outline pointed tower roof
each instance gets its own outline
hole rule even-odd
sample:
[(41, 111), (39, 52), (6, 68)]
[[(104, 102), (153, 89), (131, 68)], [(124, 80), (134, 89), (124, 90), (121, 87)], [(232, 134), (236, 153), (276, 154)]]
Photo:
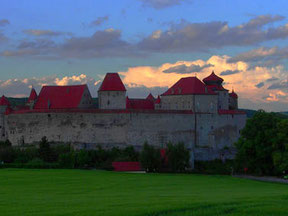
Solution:
[(213, 70), (212, 73), (207, 77), (203, 79), (203, 82), (208, 85), (211, 83), (216, 82), (221, 84), (224, 80), (220, 77), (215, 74)]
[(146, 98), (148, 100), (155, 101), (155, 100), (154, 96), (150, 93)]
[(126, 91), (126, 89), (118, 73), (107, 73), (98, 91)]
[(32, 88), (30, 94), (30, 95), (28, 99), (28, 103), (32, 101), (35, 101), (37, 98), (38, 97), (36, 92), (34, 88)]
[(0, 100), (0, 106), (10, 106), (10, 103), (7, 98), (3, 95)]
[(177, 82), (163, 94), (162, 93), (163, 96), (170, 95), (180, 95), (199, 94), (215, 94), (205, 86), (205, 84), (200, 81), (197, 77), (185, 77), (187, 78), (182, 78)]
[(158, 94), (157, 100), (156, 98), (155, 104), (160, 104), (161, 103), (161, 99), (159, 95)]
[(238, 98), (238, 95), (234, 92), (234, 88), (232, 91), (232, 93), (229, 93), (229, 96), (236, 99)]

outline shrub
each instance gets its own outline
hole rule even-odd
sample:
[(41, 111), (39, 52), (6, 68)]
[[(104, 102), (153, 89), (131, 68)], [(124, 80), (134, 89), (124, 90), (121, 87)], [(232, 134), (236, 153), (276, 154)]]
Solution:
[(234, 169), (233, 170), (234, 165), (234, 161), (232, 160), (226, 160), (224, 163), (222, 160), (216, 159), (217, 160), (207, 161), (195, 161), (195, 167), (194, 172), (198, 173), (207, 174), (219, 174), (228, 175), (232, 173)]
[(159, 170), (161, 166), (161, 157), (160, 150), (150, 145), (146, 142), (145, 142), (141, 153), (140, 156), (140, 161), (143, 168), (148, 172), (154, 172), (159, 171)]
[(39, 144), (39, 155), (41, 159), (47, 162), (53, 161), (52, 160), (52, 151), (50, 147), (50, 145), (45, 135), (41, 140)]
[(184, 143), (179, 143), (175, 145), (171, 144), (173, 143), (168, 143), (167, 148), (168, 165), (170, 169), (174, 172), (182, 172), (186, 170), (189, 166), (190, 157), (190, 153), (188, 149), (185, 147)]
[(71, 152), (65, 153), (59, 155), (59, 161), (58, 159), (60, 167), (65, 168), (74, 168), (75, 166), (75, 154), (72, 150)]

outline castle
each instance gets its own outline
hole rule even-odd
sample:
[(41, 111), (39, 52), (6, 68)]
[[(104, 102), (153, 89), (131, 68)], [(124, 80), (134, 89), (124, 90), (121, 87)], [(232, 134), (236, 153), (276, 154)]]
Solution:
[(94, 105), (87, 85), (63, 86), (43, 86), (38, 96), (33, 88), (25, 106), (11, 107), (9, 102), (4, 95), (0, 100), (0, 140), (9, 139), (13, 146), (38, 143), (44, 135), (51, 141), (73, 144), (75, 148), (93, 149), (98, 145), (108, 148), (114, 146), (123, 147), (131, 145), (140, 150), (145, 142), (164, 149), (168, 142), (176, 143), (183, 142), (189, 149), (191, 153), (191, 160), (209, 160), (234, 157), (235, 151), (233, 144), (239, 137), (241, 129), (245, 126), (246, 114), (238, 109), (238, 96), (233, 90), (231, 94), (222, 86), (223, 80), (213, 72), (202, 81), (195, 77), (187, 77), (181, 79), (160, 96), (155, 98), (150, 94), (144, 99), (134, 99), (126, 97), (126, 89), (118, 73), (107, 73), (98, 91), (98, 108)]

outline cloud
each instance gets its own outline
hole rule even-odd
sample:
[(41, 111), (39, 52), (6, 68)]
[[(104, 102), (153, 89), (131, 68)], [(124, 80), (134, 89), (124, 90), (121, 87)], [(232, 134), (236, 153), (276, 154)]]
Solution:
[(269, 86), (268, 89), (280, 89), (284, 90), (282, 89), (288, 90), (288, 80), (282, 80), (282, 81), (275, 83)]
[(287, 94), (285, 92), (281, 91), (277, 91), (276, 93), (269, 93), (269, 95), (262, 98), (270, 102), (277, 102), (281, 100), (282, 99), (287, 100)]
[(174, 66), (167, 69), (162, 72), (167, 73), (171, 73), (186, 74), (196, 72), (201, 72), (204, 68), (213, 67), (213, 65), (211, 64), (206, 64), (201, 66), (196, 64), (192, 64), (188, 66), (184, 65), (186, 64), (182, 64), (180, 65)]
[(3, 94), (9, 97), (28, 97), (32, 86), (35, 88), (38, 93), (39, 93), (43, 85), (69, 85), (88, 84), (90, 90), (92, 95), (96, 96), (99, 85), (99, 79), (88, 77), (84, 74), (79, 75), (67, 76), (63, 77), (51, 76), (39, 78), (12, 79), (7, 80), (3, 81), (0, 80), (0, 91), (1, 95)]
[(99, 26), (103, 24), (103, 23), (108, 21), (109, 20), (109, 16), (102, 16), (104, 17), (99, 17), (90, 24), (90, 26)]
[(226, 70), (222, 72), (219, 74), (223, 76), (235, 74), (242, 72), (239, 70)]
[(285, 19), (281, 16), (262, 15), (250, 20), (246, 23), (232, 27), (228, 26), (228, 22), (219, 22), (195, 23), (191, 23), (184, 20), (177, 24), (172, 24), (168, 30), (162, 31), (156, 38), (153, 33), (149, 36), (143, 39), (138, 45), (141, 49), (157, 52), (185, 52), (206, 51), (212, 48), (219, 48), (227, 46), (245, 46), (257, 44), (265, 41), (288, 38), (288, 25), (282, 25), (284, 26), (266, 28), (267, 24)]
[(7, 41), (8, 39), (0, 30), (0, 44)]
[(179, 5), (183, 2), (185, 1), (183, 0), (138, 0), (142, 2), (143, 6), (151, 7), (155, 9), (162, 9), (170, 7), (177, 5)]
[(3, 26), (9, 25), (10, 24), (9, 20), (5, 19), (1, 19), (0, 22), (0, 27)]
[(280, 61), (288, 58), (288, 47), (278, 48), (280, 47), (274, 47), (270, 48), (264, 47), (259, 47), (261, 48), (254, 49), (247, 52), (242, 53), (230, 59), (229, 60), (230, 63), (240, 61), (255, 63), (265, 65), (275, 65), (279, 63)]
[(57, 59), (62, 58), (92, 58), (115, 57), (124, 57), (131, 56), (135, 57), (140, 56), (140, 52), (136, 50), (132, 45), (121, 39), (121, 31), (112, 29), (108, 29), (104, 30), (96, 31), (92, 36), (88, 37), (72, 37), (66, 40), (62, 43), (57, 43), (52, 40), (45, 39), (41, 39), (29, 41), (23, 41), (19, 44), (15, 50), (7, 50), (3, 51), (0, 55), (8, 57), (17, 57), (22, 56), (27, 57), (31, 57), (50, 58), (48, 59), (55, 58)]
[(266, 84), (263, 82), (261, 82), (257, 84), (256, 83), (255, 87), (260, 88), (264, 86)]
[(34, 36), (52, 36), (50, 37), (55, 36), (59, 36), (69, 34), (64, 32), (59, 32), (50, 30), (46, 30), (34, 29), (25, 29), (27, 30), (23, 30), (23, 33)]
[(279, 80), (279, 78), (273, 77), (268, 79), (267, 78), (266, 82), (271, 82)]

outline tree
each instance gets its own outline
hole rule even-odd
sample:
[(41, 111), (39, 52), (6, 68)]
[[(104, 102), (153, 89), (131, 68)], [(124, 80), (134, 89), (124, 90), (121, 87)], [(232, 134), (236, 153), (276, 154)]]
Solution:
[(159, 170), (161, 166), (161, 157), (160, 150), (151, 145), (150, 145), (146, 142), (145, 142), (141, 153), (140, 155), (140, 159), (142, 167), (145, 168), (146, 171), (151, 172), (155, 172)]
[(40, 158), (46, 162), (51, 162), (52, 158), (52, 151), (50, 147), (50, 145), (45, 135), (41, 140), (39, 144), (39, 154)]
[(173, 145), (172, 143), (168, 143), (167, 147), (169, 148), (167, 150), (168, 164), (172, 171), (177, 172), (182, 172), (186, 170), (189, 166), (190, 154), (189, 150), (185, 147), (184, 143), (180, 142), (179, 144)]
[(279, 131), (282, 123), (280, 117), (274, 113), (268, 113), (260, 110), (250, 119), (248, 119), (244, 128), (241, 132), (241, 136), (236, 145), (238, 152), (236, 156), (236, 163), (239, 168), (248, 168), (248, 172), (262, 175), (264, 174), (269, 175), (277, 173), (277, 167), (282, 160), (284, 154), (279, 154), (279, 151), (283, 150), (286, 137), (285, 134), (286, 131)]

